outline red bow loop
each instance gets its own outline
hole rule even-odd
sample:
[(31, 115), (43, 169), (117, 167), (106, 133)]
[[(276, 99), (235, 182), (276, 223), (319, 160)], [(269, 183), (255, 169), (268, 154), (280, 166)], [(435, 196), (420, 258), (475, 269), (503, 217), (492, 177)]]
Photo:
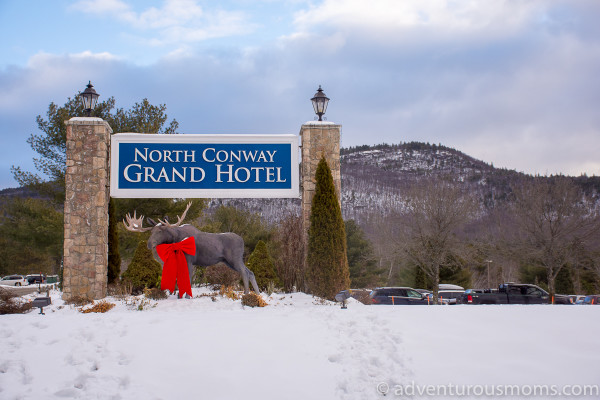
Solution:
[(193, 237), (189, 237), (179, 242), (170, 244), (163, 244), (156, 246), (157, 253), (164, 263), (163, 268), (163, 272), (161, 280), (161, 290), (167, 289), (174, 293), (176, 281), (178, 283), (180, 298), (186, 293), (192, 298), (192, 294), (189, 273), (185, 254), (195, 255), (196, 251), (195, 241)]

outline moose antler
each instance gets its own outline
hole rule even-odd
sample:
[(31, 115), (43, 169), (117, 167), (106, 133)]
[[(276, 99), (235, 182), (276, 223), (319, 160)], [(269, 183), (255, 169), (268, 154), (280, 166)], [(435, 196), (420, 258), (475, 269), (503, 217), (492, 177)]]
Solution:
[(170, 224), (166, 218), (163, 220), (159, 219), (159, 222), (164, 225), (170, 227), (175, 227), (180, 226), (183, 221), (185, 218), (188, 211), (192, 204), (192, 202), (190, 201), (181, 217), (179, 215), (178, 218), (177, 216), (178, 220), (175, 224)]
[(124, 225), (127, 230), (134, 232), (145, 232), (152, 229), (154, 227), (149, 227), (143, 228), (142, 229), (144, 216), (143, 215), (138, 218), (136, 216), (136, 211), (134, 211), (134, 215), (132, 218), (129, 213), (126, 216), (127, 223), (124, 219), (123, 221)]

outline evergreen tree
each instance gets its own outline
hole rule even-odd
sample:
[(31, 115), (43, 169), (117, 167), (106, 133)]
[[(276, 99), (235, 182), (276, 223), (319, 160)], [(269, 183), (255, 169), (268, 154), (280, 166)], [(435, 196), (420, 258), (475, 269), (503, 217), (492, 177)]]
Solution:
[(317, 167), (315, 194), (313, 198), (311, 207), (310, 224), (308, 235), (307, 273), (306, 279), (310, 290), (313, 294), (324, 298), (331, 299), (341, 290), (348, 289), (350, 284), (346, 245), (346, 235), (340, 207), (336, 194), (331, 171), (324, 157), (322, 157)]
[(415, 281), (414, 286), (415, 288), (424, 289), (429, 289), (432, 285), (429, 283), (426, 275), (421, 267), (417, 265), (417, 266), (413, 267), (415, 268)]
[(49, 202), (41, 199), (25, 198), (15, 198), (5, 202), (0, 213), (0, 275), (15, 273), (26, 274), (34, 273), (57, 274), (59, 271), (63, 254), (63, 238), (64, 218), (62, 212)]
[[(39, 154), (39, 158), (33, 158), (37, 173), (24, 171), (18, 166), (11, 167), (15, 180), (22, 186), (28, 186), (47, 196), (51, 196), (60, 204), (64, 203), (65, 187), (66, 155), (66, 128), (65, 121), (83, 114), (83, 108), (77, 95), (72, 98), (68, 98), (66, 103), (60, 107), (54, 103), (49, 104), (46, 119), (38, 115), (36, 121), (41, 134), (33, 134), (26, 140), (32, 149)], [(174, 119), (165, 127), (167, 120), (166, 105), (153, 106), (146, 98), (128, 110), (121, 108), (115, 109), (115, 99), (111, 97), (106, 100), (98, 103), (92, 112), (92, 116), (104, 119), (111, 127), (115, 133), (123, 132), (158, 133), (170, 134), (177, 133), (178, 122)]]
[(277, 275), (276, 275), (274, 263), (268, 251), (266, 244), (260, 239), (246, 263), (247, 267), (254, 273), (258, 286), (261, 291), (266, 291), (270, 283), (274, 284), (276, 286), (280, 286), (281, 284)]
[(128, 268), (122, 275), (123, 280), (132, 284), (133, 293), (139, 293), (145, 288), (152, 288), (160, 286), (160, 278), (162, 274), (162, 266), (154, 259), (150, 249), (148, 249), (147, 240), (143, 240), (139, 242), (132, 260)]
[(119, 251), (119, 239), (116, 215), (114, 200), (111, 197), (109, 204), (109, 219), (108, 242), (108, 268), (107, 273), (108, 283), (115, 283), (119, 277), (121, 269), (121, 259)]
[(364, 232), (354, 220), (345, 221), (345, 226), (347, 249), (347, 256), (351, 283), (353, 288), (363, 288), (374, 287), (380, 284), (381, 279), (380, 275), (384, 270), (377, 268), (377, 262), (373, 255), (373, 250), (371, 242), (366, 238)]

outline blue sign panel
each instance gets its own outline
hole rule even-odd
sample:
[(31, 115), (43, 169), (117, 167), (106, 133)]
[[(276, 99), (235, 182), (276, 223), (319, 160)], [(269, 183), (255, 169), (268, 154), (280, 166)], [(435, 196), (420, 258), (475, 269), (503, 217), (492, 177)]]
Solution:
[(112, 136), (111, 161), (111, 196), (120, 197), (299, 197), (298, 159), (298, 138), (292, 135), (170, 135), (118, 134)]

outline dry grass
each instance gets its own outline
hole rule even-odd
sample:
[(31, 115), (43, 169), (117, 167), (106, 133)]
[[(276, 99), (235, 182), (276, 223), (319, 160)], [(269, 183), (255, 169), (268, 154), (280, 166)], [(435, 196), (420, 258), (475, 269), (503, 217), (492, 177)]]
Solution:
[(161, 290), (158, 288), (153, 288), (149, 289), (144, 289), (144, 296), (147, 298), (154, 300), (163, 300), (168, 298), (168, 296), (165, 292), (165, 291)]
[(94, 303), (92, 302), (94, 301), (86, 297), (78, 296), (74, 296), (64, 302), (68, 305), (73, 305), (76, 307), (82, 307), (86, 305)]
[(81, 314), (82, 313), (104, 313), (115, 307), (115, 304), (102, 300), (97, 303), (92, 305), (90, 308), (84, 309), (85, 308), (80, 309)]
[(253, 292), (243, 295), (242, 298), (242, 303), (244, 306), (255, 307), (264, 307), (268, 305), (269, 304), (265, 302), (261, 296)]
[(228, 286), (226, 287), (221, 287), (219, 294), (224, 297), (226, 297), (232, 300), (239, 300), (240, 298), (240, 294), (236, 292), (233, 288), (233, 287)]
[(133, 286), (129, 281), (124, 281), (109, 285), (107, 289), (107, 294), (116, 298), (123, 300), (132, 294), (133, 290)]
[(32, 304), (30, 302), (26, 302), (20, 297), (8, 290), (0, 288), (0, 315), (7, 314), (21, 314), (29, 312), (32, 308)]

